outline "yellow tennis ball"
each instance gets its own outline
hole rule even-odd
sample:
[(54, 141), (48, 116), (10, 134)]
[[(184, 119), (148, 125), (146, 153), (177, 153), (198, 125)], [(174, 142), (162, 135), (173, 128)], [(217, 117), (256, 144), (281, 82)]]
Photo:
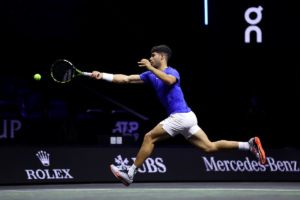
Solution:
[(41, 76), (38, 72), (37, 74), (34, 74), (33, 78), (35, 78), (33, 79), (37, 81), (41, 80)]

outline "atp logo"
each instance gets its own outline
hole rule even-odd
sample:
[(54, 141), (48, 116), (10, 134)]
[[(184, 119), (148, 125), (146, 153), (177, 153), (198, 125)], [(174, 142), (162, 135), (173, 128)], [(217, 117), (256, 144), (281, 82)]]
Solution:
[[(138, 170), (139, 173), (165, 173), (167, 172), (167, 168), (165, 164), (164, 163), (163, 158), (159, 157), (155, 157), (155, 158), (150, 157), (146, 159), (144, 163)], [(128, 169), (133, 163), (135, 159), (135, 157), (131, 158), (131, 161), (133, 162), (130, 163), (128, 158), (124, 158), (120, 155), (119, 155), (114, 158), (114, 159), (116, 167), (120, 170), (128, 170)]]
[(140, 126), (139, 122), (135, 121), (118, 121), (115, 123), (115, 127), (112, 131), (112, 133), (119, 133), (123, 135), (121, 136), (130, 137), (134, 137), (135, 142), (136, 141), (139, 139), (139, 135), (138, 130)]

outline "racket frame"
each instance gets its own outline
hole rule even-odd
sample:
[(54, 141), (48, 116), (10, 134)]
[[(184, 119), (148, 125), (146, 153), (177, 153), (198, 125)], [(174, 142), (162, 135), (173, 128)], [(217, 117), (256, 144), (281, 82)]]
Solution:
[[(51, 66), (51, 68), (50, 73), (53, 80), (58, 83), (67, 83), (73, 80), (75, 77), (80, 76), (86, 76), (91, 77), (92, 73), (90, 72), (85, 72), (80, 70), (75, 67), (73, 63), (72, 64), (69, 60), (63, 59), (59, 59), (55, 60)], [(70, 79), (66, 81), (61, 81), (56, 79), (53, 74), (53, 67), (59, 62), (64, 62), (68, 64), (68, 65), (72, 67), (72, 71), (73, 69), (75, 73), (72, 75), (71, 79)]]

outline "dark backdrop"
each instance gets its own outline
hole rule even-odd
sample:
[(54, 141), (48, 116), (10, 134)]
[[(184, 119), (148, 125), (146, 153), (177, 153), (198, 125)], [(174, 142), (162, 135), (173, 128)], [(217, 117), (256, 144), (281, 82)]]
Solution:
[[(166, 116), (162, 108), (156, 99), (152, 90), (145, 85), (114, 85), (104, 82), (79, 78), (67, 85), (59, 85), (50, 80), (49, 67), (56, 58), (67, 58), (84, 71), (98, 70), (113, 73), (136, 74), (144, 71), (137, 66), (137, 61), (144, 57), (149, 58), (151, 46), (164, 43), (170, 46), (174, 52), (169, 64), (181, 72), (182, 86), (187, 101), (198, 117), (199, 124), (207, 133), (211, 139), (226, 139), (247, 140), (254, 135), (260, 136), (266, 145), (274, 147), (299, 146), (295, 139), (298, 133), (299, 75), (299, 14), (293, 0), (283, 1), (252, 0), (234, 1), (209, 0), (209, 25), (204, 24), (203, 0), (189, 0), (182, 2), (157, 0), (133, 2), (112, 0), (108, 1), (66, 0), (23, 1), (12, 0), (2, 2), (0, 15), (1, 25), (1, 104), (2, 134), (6, 128), (4, 120), (15, 119), (22, 121), (22, 128), (14, 139), (0, 139), (2, 144), (106, 144), (114, 122), (119, 119), (136, 120), (140, 123), (140, 140), (128, 144), (139, 144), (144, 133)], [(257, 25), (262, 30), (262, 43), (257, 43), (253, 34), (249, 44), (244, 42), (244, 32), (249, 25), (244, 18), (244, 14), (248, 7), (263, 6), (262, 19)], [(165, 144), (185, 144), (185, 140), (179, 137)], [(43, 79), (38, 82), (31, 77), (36, 73), (41, 73)], [(150, 119), (146, 121), (137, 117), (129, 109)]]

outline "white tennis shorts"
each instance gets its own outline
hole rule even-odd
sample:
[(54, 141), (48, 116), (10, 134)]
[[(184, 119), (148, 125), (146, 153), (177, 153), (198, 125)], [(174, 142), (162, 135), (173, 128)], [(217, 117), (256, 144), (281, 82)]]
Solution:
[(191, 111), (187, 113), (178, 113), (172, 114), (167, 118), (160, 122), (160, 124), (164, 125), (162, 127), (167, 133), (173, 137), (178, 134), (182, 134), (186, 139), (190, 137), (197, 132), (200, 128), (198, 125), (197, 118), (193, 111)]

